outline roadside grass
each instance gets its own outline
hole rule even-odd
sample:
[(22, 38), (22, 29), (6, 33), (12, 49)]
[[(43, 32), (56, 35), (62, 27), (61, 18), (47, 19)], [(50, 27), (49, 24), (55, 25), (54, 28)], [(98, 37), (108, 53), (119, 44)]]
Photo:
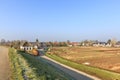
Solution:
[(105, 70), (94, 67), (88, 66), (81, 64), (76, 63), (62, 58), (56, 55), (52, 54), (47, 54), (46, 52), (46, 56), (47, 56), (61, 63), (76, 69), (87, 73), (94, 76), (98, 77), (103, 80), (120, 80), (120, 74), (118, 73), (112, 72)]
[(61, 71), (57, 70), (58, 69), (46, 63), (39, 57), (33, 56), (29, 54), (25, 53), (23, 52), (25, 51), (18, 51), (12, 48), (10, 48), (9, 51), (10, 64), (11, 68), (11, 79), (9, 80), (74, 80), (73, 78), (66, 74)]
[(64, 73), (58, 70), (56, 70), (58, 69), (53, 66), (49, 64), (44, 62), (44, 60), (42, 60), (39, 56), (37, 57), (38, 56), (33, 56), (22, 52), (20, 51), (17, 52), (20, 53), (26, 60), (29, 64), (30, 67), (35, 69), (33, 71), (36, 73), (37, 77), (43, 76), (44, 77), (43, 80), (73, 80), (73, 78), (68, 75), (67, 75)]
[(17, 54), (16, 54), (14, 49), (10, 48), (12, 49), (9, 49), (9, 53), (10, 67), (11, 75), (10, 76), (10, 80), (24, 80), (22, 73), (23, 70), (22, 70), (21, 66), (20, 61)]

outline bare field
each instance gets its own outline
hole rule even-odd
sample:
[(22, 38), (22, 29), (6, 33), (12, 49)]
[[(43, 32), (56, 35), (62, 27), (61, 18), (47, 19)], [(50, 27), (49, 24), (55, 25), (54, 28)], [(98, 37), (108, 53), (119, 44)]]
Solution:
[(120, 48), (109, 48), (93, 47), (55, 47), (51, 49), (50, 52), (51, 54), (55, 54), (63, 58), (67, 59), (71, 61), (75, 61), (74, 62), (82, 64), (91, 66), (100, 68), (109, 70), (113, 71), (118, 72), (120, 73)]

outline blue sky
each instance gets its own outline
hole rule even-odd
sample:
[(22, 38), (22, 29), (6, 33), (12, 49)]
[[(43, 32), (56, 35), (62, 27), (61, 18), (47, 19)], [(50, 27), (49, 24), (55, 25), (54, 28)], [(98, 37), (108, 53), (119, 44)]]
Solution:
[(3, 39), (10, 40), (18, 40), (16, 39), (33, 41), (37, 38), (41, 41), (64, 41), (68, 40), (73, 41), (79, 41), (87, 39), (98, 40), (96, 39), (104, 41), (110, 38), (115, 38), (119, 40), (120, 40), (120, 0), (0, 0), (0, 39), (5, 38)]

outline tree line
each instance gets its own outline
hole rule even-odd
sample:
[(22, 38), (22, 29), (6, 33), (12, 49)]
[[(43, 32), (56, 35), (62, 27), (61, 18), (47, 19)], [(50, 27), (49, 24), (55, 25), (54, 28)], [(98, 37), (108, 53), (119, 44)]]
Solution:
[[(65, 47), (71, 45), (73, 45), (71, 41), (69, 40), (61, 42), (56, 41), (52, 42), (51, 41), (47, 42), (40, 42), (37, 38), (35, 42), (34, 42), (36, 46), (42, 47), (46, 46), (47, 47)], [(8, 41), (10, 40), (6, 41), (5, 39), (1, 39), (0, 44), (0, 45), (4, 46), (8, 46), (16, 48), (20, 48), (20, 45), (24, 46), (28, 46), (32, 44), (32, 42), (28, 42), (27, 40), (18, 40)], [(85, 40), (77, 43), (79, 43), (79, 46), (91, 46), (95, 43), (98, 43), (100, 41), (96, 40)], [(110, 44), (114, 47), (116, 43), (120, 42), (120, 41), (118, 41), (115, 39), (108, 39), (106, 43), (109, 44)]]

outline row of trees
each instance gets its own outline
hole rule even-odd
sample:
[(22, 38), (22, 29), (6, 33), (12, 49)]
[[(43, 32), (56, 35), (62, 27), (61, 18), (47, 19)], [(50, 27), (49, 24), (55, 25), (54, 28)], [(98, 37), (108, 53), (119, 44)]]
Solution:
[[(71, 42), (69, 40), (62, 42), (56, 42), (58, 41), (52, 42), (40, 42), (37, 38), (35, 42), (37, 42), (35, 44), (37, 45), (35, 46), (42, 47), (47, 46), (48, 47), (52, 46), (55, 47), (59, 47), (71, 45)], [(29, 42), (25, 40), (20, 40), (22, 41), (18, 40), (10, 41), (6, 41), (5, 39), (1, 39), (0, 45), (11, 46), (12, 47), (19, 48), (20, 46), (21, 45), (26, 46), (30, 45), (30, 42)], [(85, 40), (83, 41), (81, 41), (80, 44), (79, 42), (80, 46), (86, 45), (84, 46), (92, 46), (94, 42), (95, 43), (98, 43), (100, 41), (96, 40)], [(111, 44), (113, 46), (117, 43), (116, 39), (110, 39), (105, 43)]]
[(5, 46), (13, 47), (17, 49), (20, 48), (20, 45), (24, 45), (29, 42), (25, 40), (20, 40), (22, 41), (19, 40), (7, 41), (5, 39), (1, 39), (0, 45)]
[(58, 41), (52, 42), (40, 42), (37, 38), (35, 42), (29, 42), (25, 40), (20, 40), (8, 41), (4, 40), (6, 39), (1, 39), (0, 45), (6, 46), (10, 46), (16, 48), (20, 48), (20, 45), (24, 46), (28, 46), (32, 44), (33, 44), (39, 47), (45, 47), (43, 46), (51, 47), (49, 46), (56, 47), (63, 46), (67, 46), (71, 43), (70, 42), (68, 39), (66, 42), (56, 42)]
[(46, 46), (51, 47), (49, 46), (56, 47), (68, 46), (68, 43), (66, 42), (46, 42)]

